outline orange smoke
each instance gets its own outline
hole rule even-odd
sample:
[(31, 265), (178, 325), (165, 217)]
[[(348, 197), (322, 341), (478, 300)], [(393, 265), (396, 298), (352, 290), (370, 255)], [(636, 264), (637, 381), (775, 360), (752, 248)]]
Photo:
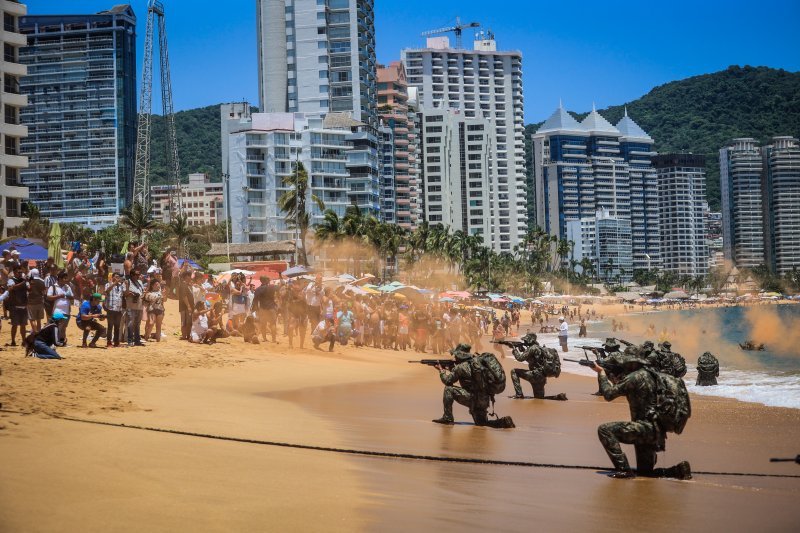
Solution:
[(746, 308), (745, 316), (750, 326), (752, 340), (758, 344), (763, 343), (772, 352), (776, 352), (783, 355), (800, 356), (800, 317), (781, 317), (777, 311), (777, 306), (771, 305), (760, 305)]

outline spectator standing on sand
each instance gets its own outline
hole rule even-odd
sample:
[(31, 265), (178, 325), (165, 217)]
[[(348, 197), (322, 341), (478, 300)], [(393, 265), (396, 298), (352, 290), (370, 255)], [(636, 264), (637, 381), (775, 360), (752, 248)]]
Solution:
[(141, 324), (143, 313), (143, 303), (144, 287), (140, 280), (140, 275), (138, 270), (134, 269), (130, 271), (130, 279), (125, 282), (125, 300), (127, 316), (127, 336), (128, 346), (144, 346), (141, 336)]
[(38, 269), (32, 269), (30, 272), (29, 282), (28, 303), (28, 316), (32, 332), (38, 332), (41, 328), (41, 323), (45, 316), (44, 305), (44, 297), (47, 289), (44, 281), (40, 278)]
[(563, 316), (559, 317), (559, 342), (563, 352), (568, 352), (568, 325)]
[(106, 298), (104, 306), (107, 314), (107, 347), (119, 347), (120, 343), (121, 328), (125, 311), (123, 308), (124, 294), (124, 288), (121, 276), (118, 272), (112, 275), (112, 281), (105, 286), (105, 292)]
[(579, 337), (584, 338), (587, 336), (587, 330), (586, 326), (585, 319), (581, 319), (581, 321), (579, 329)]

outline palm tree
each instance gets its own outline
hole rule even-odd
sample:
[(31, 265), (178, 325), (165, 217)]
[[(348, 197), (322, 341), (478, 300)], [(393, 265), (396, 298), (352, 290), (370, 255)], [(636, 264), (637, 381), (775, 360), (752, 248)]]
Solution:
[[(296, 229), (299, 233), (300, 245), (299, 262), (306, 267), (308, 263), (305, 243), (310, 221), (310, 216), (306, 208), (306, 199), (309, 177), (303, 164), (297, 160), (295, 167), (295, 172), (284, 181), (291, 186), (290, 190), (282, 194), (278, 201), (278, 206), (285, 215), (285, 220), (289, 229)], [(311, 199), (321, 211), (326, 210), (323, 201), (315, 195), (311, 193)]]
[(135, 233), (138, 242), (142, 242), (142, 235), (147, 232), (154, 230), (158, 227), (158, 223), (152, 219), (152, 207), (149, 203), (143, 206), (139, 201), (134, 201), (129, 207), (122, 210), (119, 223), (123, 228)]
[(194, 228), (189, 225), (187, 215), (183, 214), (178, 214), (172, 218), (172, 221), (168, 224), (167, 229), (172, 236), (172, 240), (178, 249), (178, 255), (182, 258), (185, 254), (187, 241), (195, 237)]

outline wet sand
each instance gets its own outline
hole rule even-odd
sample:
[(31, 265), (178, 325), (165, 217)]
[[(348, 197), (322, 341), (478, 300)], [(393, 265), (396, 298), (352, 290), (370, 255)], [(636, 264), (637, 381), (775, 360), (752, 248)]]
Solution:
[[(25, 416), (0, 412), (0, 453), (7, 458), (0, 479), (0, 527), (3, 531), (102, 530), (136, 531), (225, 530), (430, 530), (437, 528), (520, 532), (531, 528), (604, 530), (679, 529), (790, 531), (800, 522), (800, 479), (697, 475), (692, 482), (642, 479), (623, 481), (606, 478), (604, 471), (461, 464), (355, 456), (93, 425), (49, 418), (46, 413), (233, 437), (391, 452), (607, 467), (609, 463), (595, 435), (598, 423), (629, 418), (625, 400), (608, 403), (590, 394), (597, 388), (593, 379), (566, 373), (548, 384), (548, 394), (567, 392), (568, 402), (498, 398), (497, 413), (514, 417), (516, 430), (495, 430), (471, 426), (466, 408), (455, 406), (457, 425), (445, 428), (429, 421), (441, 414), (441, 385), (434, 369), (406, 363), (415, 353), (339, 347), (332, 353), (288, 348), (287, 344), (251, 346), (234, 338), (214, 347), (185, 344), (171, 337), (159, 346), (105, 351), (64, 350), (65, 361), (24, 360), (19, 352), (0, 352), (0, 399), (6, 409), (36, 413)], [(800, 465), (768, 463), (770, 456), (795, 456), (800, 438), (800, 410), (773, 408), (730, 400), (693, 396), (694, 413), (683, 435), (670, 435), (660, 466), (688, 459), (695, 470), (800, 475)], [(504, 359), (506, 370), (518, 364)], [(0, 341), (8, 340), (7, 324)]]

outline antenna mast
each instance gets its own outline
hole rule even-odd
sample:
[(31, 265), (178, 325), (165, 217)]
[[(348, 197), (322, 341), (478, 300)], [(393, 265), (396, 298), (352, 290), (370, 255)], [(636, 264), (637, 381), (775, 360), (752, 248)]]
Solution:
[(153, 47), (156, 17), (158, 22), (162, 109), (166, 130), (166, 150), (168, 169), (168, 180), (172, 185), (169, 198), (168, 216), (170, 221), (174, 214), (182, 214), (180, 167), (178, 156), (167, 41), (164, 6), (160, 0), (149, 0), (148, 7), (145, 47), (138, 121), (134, 181), (133, 200), (147, 206), (150, 202), (150, 152), (152, 108)]

